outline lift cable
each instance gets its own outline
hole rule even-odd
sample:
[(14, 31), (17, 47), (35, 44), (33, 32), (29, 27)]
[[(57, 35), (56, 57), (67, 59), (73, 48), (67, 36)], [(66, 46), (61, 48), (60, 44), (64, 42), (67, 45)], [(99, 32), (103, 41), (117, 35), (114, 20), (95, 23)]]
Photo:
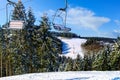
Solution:
[[(24, 2), (22, 3), (24, 4), (32, 1), (30, 0), (28, 0)], [(0, 11), (1, 12), (4, 10), (6, 10), (6, 8), (1, 8)]]

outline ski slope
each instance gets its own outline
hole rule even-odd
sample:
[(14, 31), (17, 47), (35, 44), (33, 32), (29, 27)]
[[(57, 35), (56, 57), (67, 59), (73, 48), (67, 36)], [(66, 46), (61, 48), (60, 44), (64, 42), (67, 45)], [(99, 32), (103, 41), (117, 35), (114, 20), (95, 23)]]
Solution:
[(74, 38), (67, 38), (59, 37), (59, 39), (63, 42), (62, 51), (63, 49), (62, 54), (63, 52), (62, 56), (71, 57), (69, 58), (75, 59), (76, 58), (78, 54), (79, 54), (83, 59), (84, 55), (81, 45), (82, 44), (86, 42), (86, 39)]
[(120, 80), (120, 71), (83, 71), (77, 72), (79, 71), (75, 72), (53, 72), (43, 73), (39, 73), (27, 74), (15, 76), (7, 77), (0, 78), (0, 80)]

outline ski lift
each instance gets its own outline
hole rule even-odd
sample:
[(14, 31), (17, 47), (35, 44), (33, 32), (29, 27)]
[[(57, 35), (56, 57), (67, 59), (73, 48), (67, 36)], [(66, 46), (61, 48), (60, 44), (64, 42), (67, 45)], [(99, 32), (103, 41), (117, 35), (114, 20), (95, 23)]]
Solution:
[[(25, 25), (25, 21), (21, 20), (11, 20), (13, 21), (9, 21), (9, 24), (8, 29), (23, 29), (24, 25)], [(8, 4), (9, 4), (14, 6), (15, 8), (16, 4), (16, 3), (9, 0), (7, 0), (8, 2), (7, 6)], [(7, 22), (8, 24), (8, 13), (7, 8), (6, 6), (6, 10)]]
[[(57, 10), (54, 16), (53, 15), (53, 19), (52, 24), (55, 30), (67, 32), (71, 31), (71, 28), (66, 27), (66, 23), (67, 11), (67, 0), (65, 0), (65, 6), (66, 4), (65, 8), (61, 8), (57, 9)], [(54, 23), (54, 22), (56, 18), (59, 18), (62, 22), (62, 24), (58, 24)], [(64, 13), (64, 17), (63, 18), (62, 13)]]
[(10, 21), (9, 28), (10, 29), (23, 29), (24, 25), (24, 21), (16, 20), (12, 20), (14, 21)]

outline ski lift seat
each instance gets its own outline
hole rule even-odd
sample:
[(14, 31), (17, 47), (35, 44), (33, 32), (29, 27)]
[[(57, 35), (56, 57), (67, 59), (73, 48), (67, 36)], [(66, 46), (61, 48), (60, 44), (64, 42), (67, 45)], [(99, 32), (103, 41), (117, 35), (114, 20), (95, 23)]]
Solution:
[(68, 28), (63, 25), (57, 24), (53, 24), (54, 29), (61, 31), (71, 31), (71, 28)]
[(53, 25), (54, 29), (61, 31), (61, 27), (63, 27), (63, 26), (59, 24), (55, 24)]
[[(63, 8), (56, 9), (58, 10), (56, 11), (54, 16), (53, 17), (52, 24), (54, 29), (59, 31), (63, 31), (67, 32), (71, 31), (71, 28), (66, 27), (66, 22), (67, 18), (66, 20), (67, 14), (67, 9), (68, 7), (67, 0), (65, 0), (65, 5), (67, 5)], [(61, 20), (63, 24), (64, 25), (58, 24), (54, 24), (54, 20), (57, 20), (58, 20), (59, 24)], [(56, 18), (57, 16), (57, 19)]]
[(23, 29), (23, 28), (25, 24), (25, 22), (21, 20), (13, 20), (11, 21), (10, 21), (9, 25), (9, 29)]
[(66, 27), (66, 31), (69, 31), (67, 32), (71, 31), (71, 28)]

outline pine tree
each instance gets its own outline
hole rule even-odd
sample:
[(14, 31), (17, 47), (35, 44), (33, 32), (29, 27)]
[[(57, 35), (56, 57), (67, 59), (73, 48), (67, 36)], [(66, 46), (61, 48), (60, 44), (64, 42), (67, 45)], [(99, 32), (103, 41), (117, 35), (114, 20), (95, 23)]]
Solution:
[(74, 66), (73, 61), (72, 59), (68, 57), (66, 61), (65, 70), (63, 71), (73, 71), (73, 64)]
[(42, 19), (40, 23), (41, 23), (40, 26), (44, 31), (45, 29), (44, 33), (45, 32), (51, 29), (50, 27), (50, 23), (48, 18), (47, 15), (44, 14), (41, 18)]
[(58, 63), (59, 58), (58, 53), (59, 52), (58, 49), (59, 49), (57, 41), (58, 39), (52, 36), (51, 35), (49, 31), (50, 29), (50, 25), (48, 21), (48, 17), (44, 16), (43, 16), (41, 21), (40, 28), (40, 29), (36, 31), (38, 31), (36, 35), (38, 35), (38, 39), (37, 39), (39, 43), (38, 51), (39, 49), (38, 54), (40, 57), (39, 56), (40, 62), (40, 67), (41, 65), (40, 71), (43, 71), (41, 72), (46, 71), (57, 71), (59, 67), (59, 61)]
[(22, 0), (18, 0), (18, 2), (15, 7), (13, 12), (12, 19), (13, 20), (21, 20), (26, 21), (26, 17), (25, 8), (22, 2), (20, 1)]
[[(4, 31), (4, 45), (6, 45), (8, 46), (5, 46), (4, 51), (5, 51), (3, 57), (4, 64), (3, 65), (4, 70), (3, 71), (4, 76), (14, 75), (19, 74), (28, 73), (37, 72), (54, 71), (58, 71), (59, 65), (59, 56), (58, 54), (62, 52), (61, 49), (61, 41), (55, 37), (51, 35), (50, 31), (50, 25), (49, 20), (47, 16), (43, 16), (39, 26), (35, 27), (34, 22), (35, 22), (35, 18), (33, 14), (31, 9), (29, 9), (27, 17), (27, 21), (25, 22), (29, 23), (25, 26), (27, 28), (20, 30), (10, 30), (10, 32), (12, 32), (11, 36), (7, 33), (7, 30)], [(18, 1), (17, 5), (13, 11), (12, 20), (26, 20), (26, 16), (24, 7), (21, 1)], [(7, 36), (9, 35), (9, 37)]]
[(103, 70), (103, 71), (107, 70), (111, 70), (110, 63), (110, 52), (111, 52), (109, 48), (108, 47), (104, 49), (106, 50), (104, 50), (96, 56), (96, 57), (93, 63), (93, 70)]
[(66, 70), (67, 67), (68, 62), (67, 64), (67, 58), (64, 56), (60, 56), (59, 59), (59, 66), (58, 71), (66, 71), (67, 69)]
[(115, 41), (115, 44), (113, 46), (113, 50), (110, 55), (110, 61), (112, 70), (120, 70), (120, 40), (119, 37), (116, 43)]
[(33, 14), (31, 7), (30, 7), (28, 11), (27, 18), (27, 24), (28, 28), (32, 28), (34, 26), (35, 20), (35, 16)]
[(3, 55), (2, 56), (3, 52), (2, 49), (3, 51), (3, 31), (1, 27), (0, 28), (0, 74), (1, 78), (3, 74), (2, 75), (3, 71), (2, 73), (3, 69), (3, 57), (2, 59)]
[(83, 66), (82, 62), (82, 58), (79, 56), (81, 55), (77, 55), (77, 58), (75, 59), (73, 65), (74, 63), (73, 68), (74, 71), (78, 71), (82, 70), (82, 64)]
[(83, 61), (83, 70), (86, 71), (91, 70), (92, 66), (91, 68), (92, 65), (91, 60), (89, 55), (85, 55)]
[(27, 24), (25, 28), (25, 34), (24, 32), (25, 39), (25, 43), (24, 47), (25, 45), (27, 52), (26, 50), (26, 55), (27, 57), (25, 61), (26, 61), (26, 64), (25, 64), (28, 70), (28, 72), (32, 73), (33, 72), (35, 71), (31, 70), (34, 68), (35, 64), (34, 63), (36, 59), (34, 59), (36, 55), (36, 49), (33, 43), (34, 43), (33, 36), (35, 36), (35, 29), (34, 28), (35, 24), (34, 26), (35, 21), (35, 17), (34, 16), (31, 8), (29, 8), (27, 16)]
[[(14, 59), (18, 59), (16, 61), (14, 60), (13, 63), (14, 64), (15, 64), (13, 68), (13, 73), (16, 74), (20, 74), (24, 72), (25, 72), (26, 68), (25, 70), (25, 63), (24, 65), (25, 57), (24, 57), (26, 54), (25, 48), (26, 49), (24, 46), (25, 41), (24, 37), (25, 33), (25, 30), (10, 30), (10, 31), (13, 36), (11, 37), (13, 40), (11, 44), (12, 47), (11, 47), (13, 51), (12, 54), (14, 55), (13, 59)], [(19, 20), (27, 22), (26, 21), (26, 17), (25, 8), (21, 0), (18, 0), (18, 2), (15, 7), (13, 11), (12, 18), (12, 20)]]

